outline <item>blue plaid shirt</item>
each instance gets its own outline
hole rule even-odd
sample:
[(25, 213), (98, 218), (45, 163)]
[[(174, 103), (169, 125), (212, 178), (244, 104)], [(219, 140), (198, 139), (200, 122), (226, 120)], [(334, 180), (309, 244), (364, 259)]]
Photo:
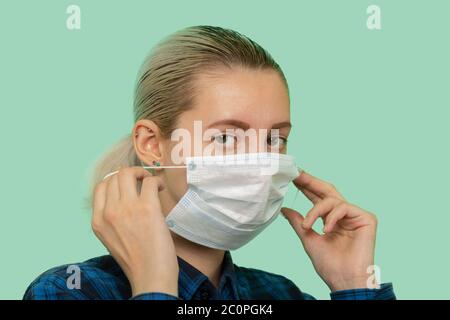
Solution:
[[(125, 299), (154, 300), (235, 300), (244, 299), (251, 300), (260, 299), (289, 300), (293, 299), (300, 300), (312, 300), (314, 297), (301, 291), (292, 281), (283, 276), (251, 268), (240, 267), (234, 264), (229, 251), (225, 252), (218, 289), (213, 285), (205, 275), (184, 260), (178, 257), (179, 269), (179, 297), (164, 293), (156, 292), (143, 293), (132, 297), (130, 285), (124, 273), (114, 259), (109, 255), (97, 257), (78, 264), (81, 276), (80, 289), (74, 288), (70, 289), (67, 283), (72, 274), (68, 265), (59, 266), (45, 272), (31, 283), (24, 294), (23, 299), (32, 300), (59, 300), (88, 299), (121, 300)], [(337, 291), (331, 293), (331, 299), (335, 300), (376, 299), (396, 299), (391, 283), (381, 284), (381, 289), (358, 289)]]

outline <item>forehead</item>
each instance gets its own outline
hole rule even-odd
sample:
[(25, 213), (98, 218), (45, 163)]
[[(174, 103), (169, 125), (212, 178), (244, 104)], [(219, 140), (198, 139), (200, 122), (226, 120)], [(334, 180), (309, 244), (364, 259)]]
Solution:
[(280, 75), (275, 71), (271, 69), (258, 70), (240, 67), (235, 67), (231, 69), (225, 68), (216, 69), (200, 75), (197, 79), (195, 85), (196, 89), (196, 93), (194, 101), (194, 107), (190, 112), (190, 117), (198, 117), (193, 120), (202, 120), (208, 122), (214, 122), (223, 119), (237, 119), (248, 123), (252, 127), (269, 127), (274, 123), (289, 121), (290, 117), (289, 104), (289, 99), (287, 89)]

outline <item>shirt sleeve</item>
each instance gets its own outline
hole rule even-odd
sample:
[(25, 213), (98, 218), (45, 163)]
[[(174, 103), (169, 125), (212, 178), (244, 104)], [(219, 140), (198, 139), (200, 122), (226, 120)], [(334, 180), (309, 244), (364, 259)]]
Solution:
[(343, 290), (332, 292), (330, 294), (332, 300), (397, 300), (394, 292), (392, 283), (382, 283), (378, 289), (361, 288), (355, 289)]
[(27, 289), (23, 296), (23, 300), (84, 300), (89, 298), (80, 290), (74, 289), (68, 289), (65, 281), (61, 278), (54, 276), (47, 276), (49, 277), (44, 277), (33, 282)]
[(150, 293), (145, 293), (139, 294), (130, 298), (129, 300), (182, 300), (178, 297), (170, 294), (159, 292), (148, 292)]

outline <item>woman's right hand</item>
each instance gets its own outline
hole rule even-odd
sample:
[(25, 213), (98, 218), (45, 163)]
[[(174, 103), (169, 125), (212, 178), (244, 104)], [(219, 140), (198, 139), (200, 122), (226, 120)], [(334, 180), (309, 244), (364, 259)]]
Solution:
[[(173, 241), (169, 230), (165, 222), (165, 217), (162, 212), (158, 192), (164, 188), (160, 177), (154, 176), (142, 167), (120, 168), (117, 173), (100, 182), (95, 188), (93, 204), (92, 227), (95, 234), (108, 250), (121, 267), (130, 282), (133, 296), (148, 292), (161, 292), (178, 296), (178, 262)], [(138, 192), (137, 179), (142, 179), (142, 184), (140, 194)]]

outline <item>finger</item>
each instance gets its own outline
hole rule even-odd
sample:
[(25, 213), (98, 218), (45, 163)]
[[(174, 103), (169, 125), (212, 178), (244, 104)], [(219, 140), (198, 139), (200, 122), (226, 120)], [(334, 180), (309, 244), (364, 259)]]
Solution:
[(160, 208), (160, 202), (158, 194), (159, 191), (163, 190), (164, 187), (161, 178), (156, 176), (148, 176), (143, 179), (140, 198), (144, 201), (153, 204), (151, 205), (157, 208)]
[(334, 208), (332, 210), (327, 216), (324, 225), (323, 232), (326, 233), (331, 232), (335, 226), (336, 223), (347, 215), (348, 211), (348, 205), (344, 202), (343, 202), (339, 204)]
[(304, 218), (300, 213), (292, 209), (285, 207), (281, 209), (281, 212), (285, 218), (286, 218), (297, 234), (301, 240), (303, 244), (308, 241), (314, 240), (316, 238), (321, 236), (315, 231), (311, 229), (305, 229), (302, 225)]
[(307, 214), (303, 222), (303, 227), (307, 229), (311, 228), (319, 216), (320, 217), (325, 218), (337, 204), (341, 202), (341, 200), (335, 198), (329, 197), (328, 197), (323, 200), (317, 203)]
[(354, 230), (358, 228), (372, 224), (376, 224), (376, 218), (373, 214), (369, 213), (362, 209), (352, 204), (344, 202), (334, 208), (327, 217), (324, 228), (324, 232), (331, 232), (340, 221), (344, 221), (342, 227), (347, 230)]
[(333, 185), (318, 178), (313, 176), (303, 170), (302, 172), (295, 180), (294, 178), (294, 183), (297, 187), (301, 189), (305, 189), (313, 193), (319, 197), (324, 198), (328, 196), (332, 196), (340, 199), (345, 200), (343, 196), (339, 193)]
[(105, 207), (108, 207), (110, 204), (113, 208), (117, 204), (120, 198), (120, 195), (119, 186), (117, 174), (114, 175), (109, 177), (105, 180), (107, 184), (106, 198), (106, 202)]
[[(297, 178), (293, 180), (294, 185), (313, 203), (314, 204), (321, 200), (322, 200), (322, 198), (310, 191), (300, 185), (297, 179), (300, 177), (297, 177)], [(306, 172), (302, 170), (299, 176)]]
[(105, 182), (100, 182), (96, 187), (94, 192), (93, 207), (92, 221), (97, 223), (101, 221), (103, 213), (105, 207), (106, 199), (107, 183)]
[(121, 198), (137, 199), (138, 196), (137, 181), (142, 179), (148, 176), (152, 176), (152, 174), (143, 168), (136, 166), (134, 167), (129, 167), (120, 169), (118, 174), (120, 197)]
[(309, 191), (306, 189), (299, 187), (299, 190), (314, 204), (315, 204), (321, 200), (322, 200), (322, 198), (316, 195), (310, 191)]

